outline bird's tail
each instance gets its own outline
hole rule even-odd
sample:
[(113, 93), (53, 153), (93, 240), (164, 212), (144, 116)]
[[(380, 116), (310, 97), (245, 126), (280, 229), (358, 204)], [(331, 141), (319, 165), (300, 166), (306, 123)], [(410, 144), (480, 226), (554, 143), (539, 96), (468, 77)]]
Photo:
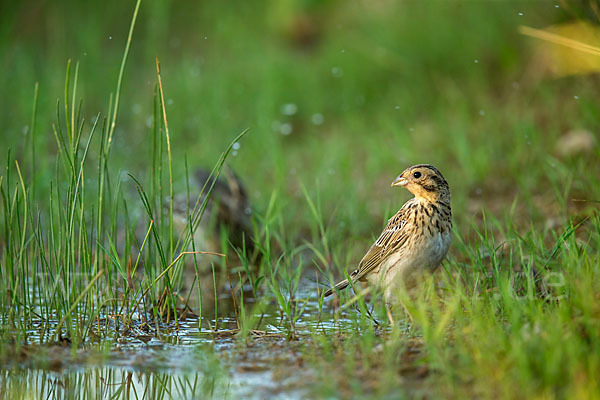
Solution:
[(349, 284), (348, 278), (338, 283), (333, 287), (335, 288), (331, 288), (325, 291), (324, 296), (325, 297), (327, 297), (337, 291), (342, 290), (348, 286)]

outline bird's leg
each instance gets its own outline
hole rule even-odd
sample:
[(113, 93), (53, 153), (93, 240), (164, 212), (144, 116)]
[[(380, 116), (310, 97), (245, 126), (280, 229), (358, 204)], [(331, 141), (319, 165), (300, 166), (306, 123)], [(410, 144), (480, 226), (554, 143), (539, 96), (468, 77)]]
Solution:
[[(393, 308), (391, 304), (387, 303), (386, 304), (386, 313), (389, 321), (392, 327), (396, 326), (395, 320), (393, 316)], [(404, 303), (404, 302), (400, 301), (399, 303), (401, 304), (405, 312), (405, 313), (408, 317), (408, 322), (412, 324), (414, 321), (414, 319), (412, 315)]]
[(412, 315), (404, 303), (405, 302), (400, 302), (402, 305), (405, 312), (408, 317), (410, 322), (413, 323), (414, 319)]
[(396, 327), (395, 322), (392, 314), (392, 310), (391, 305), (387, 304), (386, 305), (386, 311), (388, 319), (392, 327)]

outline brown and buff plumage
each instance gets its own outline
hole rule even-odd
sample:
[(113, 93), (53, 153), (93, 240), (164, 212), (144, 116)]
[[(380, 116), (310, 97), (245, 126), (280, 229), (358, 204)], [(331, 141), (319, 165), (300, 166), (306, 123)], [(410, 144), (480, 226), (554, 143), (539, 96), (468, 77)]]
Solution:
[[(392, 186), (403, 186), (416, 196), (408, 201), (388, 222), (384, 230), (359, 263), (358, 268), (349, 275), (352, 282), (367, 282), (372, 285), (383, 288), (386, 302), (391, 303), (396, 301), (395, 291), (400, 287), (411, 288), (423, 273), (433, 271), (440, 265), (450, 246), (452, 226), (449, 185), (443, 176), (435, 167), (425, 164), (409, 167), (393, 181)], [(324, 293), (326, 297), (350, 285), (349, 280), (343, 280)]]

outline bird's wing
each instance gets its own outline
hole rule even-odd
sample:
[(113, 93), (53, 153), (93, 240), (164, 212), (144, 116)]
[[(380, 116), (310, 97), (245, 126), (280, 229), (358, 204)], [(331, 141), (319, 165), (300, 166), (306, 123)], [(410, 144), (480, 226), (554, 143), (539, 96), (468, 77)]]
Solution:
[(360, 280), (374, 270), (386, 259), (404, 245), (409, 235), (407, 224), (410, 224), (409, 217), (411, 214), (411, 210), (414, 205), (413, 201), (409, 201), (392, 217), (388, 221), (386, 226), (381, 234), (362, 259), (359, 264), (358, 268), (351, 274), (351, 278), (355, 281)]

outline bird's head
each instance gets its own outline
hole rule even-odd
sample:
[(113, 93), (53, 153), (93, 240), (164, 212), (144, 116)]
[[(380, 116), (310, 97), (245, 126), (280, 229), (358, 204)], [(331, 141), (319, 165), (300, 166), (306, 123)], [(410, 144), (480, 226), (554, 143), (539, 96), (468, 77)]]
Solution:
[(445, 202), (450, 203), (450, 190), (447, 182), (439, 170), (431, 165), (425, 164), (419, 164), (406, 169), (393, 181), (391, 186), (399, 186), (404, 187), (417, 197), (423, 199), (434, 202)]

